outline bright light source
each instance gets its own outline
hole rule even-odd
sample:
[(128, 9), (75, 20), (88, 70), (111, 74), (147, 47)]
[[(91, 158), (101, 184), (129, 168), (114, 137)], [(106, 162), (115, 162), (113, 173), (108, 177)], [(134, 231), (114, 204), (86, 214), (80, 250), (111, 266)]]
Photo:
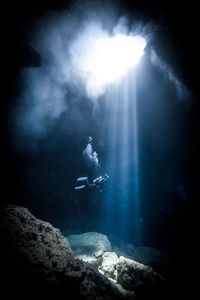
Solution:
[(140, 59), (143, 54), (143, 51), (146, 44), (145, 40), (139, 36), (135, 37), (118, 34), (112, 38), (108, 37), (100, 40), (93, 41), (93, 53), (86, 62), (85, 67), (85, 71), (91, 73), (95, 79), (103, 84), (111, 83), (119, 79), (126, 74), (129, 69), (139, 62)]
[[(93, 96), (95, 97), (101, 95), (104, 91), (106, 86), (117, 81), (127, 74), (129, 69), (138, 63), (143, 54), (146, 43), (145, 39), (139, 36), (132, 37), (131, 35), (127, 36), (122, 34), (118, 34), (111, 38), (108, 34), (104, 34), (95, 36), (96, 35), (90, 35), (82, 37), (81, 43), (78, 43), (78, 50), (79, 56), (77, 65), (83, 76), (86, 81), (86, 88), (89, 96)], [(74, 55), (76, 51), (77, 49), (76, 47)]]

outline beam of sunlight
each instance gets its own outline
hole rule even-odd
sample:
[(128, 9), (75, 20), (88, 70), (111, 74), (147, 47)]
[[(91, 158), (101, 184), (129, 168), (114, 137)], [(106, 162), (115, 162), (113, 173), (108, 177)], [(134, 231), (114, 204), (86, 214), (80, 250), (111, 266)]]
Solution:
[(129, 131), (129, 97), (128, 80), (128, 76), (125, 77), (120, 86), (119, 94), (121, 103), (120, 104), (119, 118), (118, 123), (119, 123), (118, 134), (118, 140), (119, 144), (118, 149), (118, 176), (117, 180), (120, 185), (120, 188), (118, 192), (118, 197), (120, 197), (121, 201), (117, 203), (116, 212), (118, 216), (124, 216), (118, 219), (118, 225), (121, 235), (126, 235), (127, 229), (128, 212), (129, 200), (129, 173), (130, 169), (129, 164), (129, 141), (130, 143), (129, 136), (130, 132)]
[(140, 243), (140, 232), (139, 234), (140, 227), (139, 229), (140, 224), (139, 219), (140, 221), (140, 206), (139, 185), (139, 162), (138, 141), (138, 119), (137, 102), (136, 85), (136, 81), (135, 72), (131, 72), (131, 79), (132, 87), (131, 91), (133, 108), (132, 106), (133, 117), (133, 121), (132, 119), (133, 125), (133, 176), (133, 219), (133, 223), (135, 235), (135, 239), (136, 243)]
[(107, 153), (106, 171), (110, 174), (110, 182), (109, 186), (104, 193), (104, 202), (102, 206), (102, 226), (107, 234), (113, 233), (117, 234), (122, 238), (128, 239), (133, 237), (137, 245), (140, 239), (139, 225), (140, 213), (139, 184), (139, 169), (138, 146), (138, 131), (136, 85), (135, 70), (133, 70), (123, 79), (121, 83), (117, 85), (112, 93), (109, 93), (108, 100), (110, 103), (109, 113), (107, 117), (109, 121), (107, 128), (106, 126), (107, 142), (107, 147), (109, 150)]
[(102, 220), (101, 227), (104, 232), (108, 234), (112, 231), (112, 227), (115, 226), (114, 222), (113, 213), (115, 209), (116, 196), (116, 192), (118, 188), (117, 182), (116, 177), (117, 179), (117, 156), (118, 144), (117, 146), (118, 138), (118, 119), (119, 105), (120, 103), (118, 93), (118, 89), (110, 89), (106, 96), (107, 100), (107, 113), (106, 120), (108, 120), (108, 124), (105, 128), (105, 131), (103, 132), (106, 142), (106, 147), (107, 151), (106, 156), (106, 172), (110, 175), (110, 179), (108, 183), (109, 187), (104, 194), (104, 201), (102, 206), (101, 215), (102, 213), (101, 222)]

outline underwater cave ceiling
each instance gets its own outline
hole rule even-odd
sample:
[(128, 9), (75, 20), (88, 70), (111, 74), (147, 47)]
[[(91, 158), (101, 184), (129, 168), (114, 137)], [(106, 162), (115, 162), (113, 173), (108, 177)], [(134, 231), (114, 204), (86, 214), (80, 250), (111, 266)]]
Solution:
[[(127, 16), (131, 22), (140, 21), (145, 23), (154, 22), (159, 26), (159, 32), (158, 37), (154, 42), (154, 47), (158, 49), (159, 55), (165, 59), (179, 75), (186, 85), (195, 90), (199, 89), (196, 76), (199, 66), (198, 58), (199, 48), (199, 43), (197, 43), (198, 35), (198, 10), (196, 6), (192, 1), (190, 5), (184, 3), (168, 1), (142, 1), (121, 1), (117, 1), (119, 15), (123, 15)], [(30, 0), (27, 5), (24, 1), (13, 2), (10, 10), (10, 2), (4, 2), (2, 10), (6, 17), (3, 21), (5, 30), (3, 35), (5, 54), (5, 62), (10, 60), (10, 64), (5, 64), (5, 76), (8, 72), (9, 79), (12, 79), (11, 74), (16, 72), (15, 68), (33, 66), (40, 66), (39, 54), (34, 52), (26, 41), (25, 36), (26, 28), (32, 19), (42, 16), (46, 12), (50, 10), (62, 11), (74, 6), (80, 14), (84, 9), (84, 1), (66, 1), (62, 0), (56, 1), (34, 1)], [(99, 2), (94, 0), (93, 6), (98, 8)], [(105, 4), (100, 4), (100, 6), (105, 6)], [(167, 43), (167, 47), (163, 46)]]

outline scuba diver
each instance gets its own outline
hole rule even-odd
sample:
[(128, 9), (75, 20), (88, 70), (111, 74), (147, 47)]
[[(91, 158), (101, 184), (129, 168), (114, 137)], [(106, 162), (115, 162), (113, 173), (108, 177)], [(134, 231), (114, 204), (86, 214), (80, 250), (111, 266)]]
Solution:
[(100, 176), (92, 181), (92, 183), (89, 183), (88, 177), (80, 177), (76, 180), (79, 182), (85, 183), (80, 186), (75, 187), (75, 190), (83, 189), (86, 188), (95, 187), (99, 189), (101, 193), (105, 182), (108, 180), (109, 176), (110, 175), (105, 174), (102, 176)]

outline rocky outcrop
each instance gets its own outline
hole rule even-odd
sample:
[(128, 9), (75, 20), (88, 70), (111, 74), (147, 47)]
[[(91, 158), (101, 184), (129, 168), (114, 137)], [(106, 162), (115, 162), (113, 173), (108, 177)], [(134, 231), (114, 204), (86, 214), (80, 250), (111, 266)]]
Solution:
[(166, 278), (168, 277), (170, 270), (171, 263), (170, 260), (169, 255), (165, 251), (158, 249), (157, 249), (150, 247), (135, 247), (135, 246), (131, 244), (127, 244), (126, 247), (126, 254), (125, 256), (143, 264), (146, 265), (153, 267), (154, 270)]
[(126, 289), (135, 290), (135, 291), (142, 288), (146, 288), (161, 284), (163, 282), (163, 278), (159, 275), (153, 271), (152, 267), (148, 266), (146, 266), (135, 261), (121, 256), (119, 259), (117, 266), (118, 277), (118, 281), (122, 286), (122, 287)]
[[(80, 259), (85, 262), (88, 262), (96, 267), (100, 273), (106, 277), (118, 287), (121, 292), (122, 292), (126, 299), (135, 299), (137, 294), (141, 295), (141, 291), (145, 291), (148, 293), (154, 289), (153, 296), (155, 295), (155, 290), (163, 285), (164, 279), (159, 275), (153, 271), (152, 267), (139, 263), (131, 259), (127, 258), (123, 256), (118, 256), (115, 252), (111, 251), (111, 247), (110, 243), (108, 239), (105, 235), (99, 233), (93, 232), (86, 233), (68, 236), (67, 238), (69, 241), (76, 258)], [(134, 249), (132, 247), (128, 247), (129, 251)], [(108, 249), (110, 251), (105, 251)], [(133, 256), (133, 251), (131, 253)]]
[(168, 299), (168, 291), (166, 281), (157, 273), (152, 269), (152, 267), (141, 264), (133, 260), (120, 256), (117, 266), (117, 279), (119, 284), (126, 290), (130, 290), (135, 292), (136, 296), (140, 299)]
[[(117, 287), (116, 287), (106, 278), (102, 275), (92, 266), (82, 261), (75, 259), (67, 239), (62, 236), (59, 230), (55, 228), (49, 223), (39, 220), (32, 215), (26, 208), (9, 205), (0, 208), (0, 220), (1, 260), (2, 262), (0, 271), (4, 278), (4, 282), (10, 285), (10, 289), (6, 290), (7, 295), (13, 289), (15, 296), (27, 297), (29, 293), (38, 295), (41, 295), (41, 289), (46, 296), (53, 293), (57, 296), (61, 293), (65, 293), (67, 298), (74, 299), (105, 299), (109, 300), (114, 299), (123, 299), (124, 297)], [(30, 292), (25, 292), (28, 288)]]
[(150, 247), (140, 246), (135, 246), (132, 244), (127, 244), (121, 239), (117, 236), (115, 235), (111, 235), (108, 237), (111, 243), (112, 249), (112, 251), (116, 253), (118, 256), (122, 256), (126, 257), (143, 264), (146, 265), (151, 266), (154, 270), (155, 271), (161, 275), (166, 278), (168, 278), (170, 271), (171, 263), (170, 258), (167, 252), (166, 251)]
[[(4, 283), (9, 284), (10, 288), (5, 290), (8, 298), (10, 291), (14, 291), (15, 297), (27, 299), (27, 288), (29, 293), (41, 296), (41, 290), (45, 297), (54, 295), (57, 298), (65, 293), (67, 299), (94, 300), (123, 300), (148, 299), (150, 295), (156, 299), (163, 299), (163, 288), (157, 298), (156, 293), (163, 285), (164, 280), (150, 267), (111, 252), (111, 246), (109, 240), (105, 235), (97, 233), (86, 233), (75, 236), (69, 236), (69, 242), (61, 233), (59, 229), (53, 227), (50, 223), (42, 221), (36, 218), (25, 208), (17, 206), (8, 205), (0, 208), (0, 250), (1, 266), (0, 271), (4, 278)], [(76, 255), (74, 257), (73, 248)], [(88, 264), (89, 260), (93, 264)]]
[(98, 269), (101, 274), (102, 272), (102, 274), (115, 282), (119, 281), (118, 280), (117, 266), (119, 261), (117, 254), (114, 252), (105, 252), (102, 257), (102, 260), (100, 265), (99, 263)]
[(129, 290), (136, 291), (139, 289), (146, 289), (150, 287), (157, 286), (161, 286), (164, 282), (164, 278), (154, 271), (151, 266), (146, 266), (128, 258), (121, 256), (119, 258), (115, 252), (105, 252), (102, 256), (101, 261), (99, 261), (98, 270), (102, 274), (114, 282), (121, 285), (124, 289)]
[(75, 257), (84, 261), (91, 263), (95, 263), (98, 259), (98, 258), (102, 256), (104, 252), (112, 251), (111, 250), (111, 244), (106, 235), (100, 233), (94, 232), (85, 232), (87, 233), (78, 234), (67, 236), (67, 239), (69, 242), (73, 251)]
[[(163, 271), (163, 264), (167, 257), (166, 253), (162, 251), (148, 247), (135, 247), (131, 244), (125, 244), (121, 239), (114, 235), (110, 236), (111, 244), (106, 235), (95, 232), (89, 232), (85, 233), (66, 236), (72, 248), (75, 257), (85, 262), (88, 262), (94, 266), (95, 266), (98, 271), (116, 285), (124, 295), (126, 299), (135, 299), (136, 294), (138, 298), (141, 294), (144, 299), (150, 295), (155, 298), (158, 294), (158, 298), (163, 295), (163, 291), (166, 283), (162, 276), (162, 272), (157, 273), (156, 271), (159, 270)], [(150, 266), (144, 263), (155, 265), (156, 270)]]
[(118, 257), (115, 252), (105, 252), (102, 256), (102, 260), (98, 267), (99, 272), (108, 278), (112, 281), (121, 286), (126, 295), (128, 293), (133, 297), (138, 296), (151, 295), (152, 297), (161, 296), (166, 286), (166, 282), (165, 282), (164, 278), (154, 271), (151, 266), (146, 266), (137, 262), (133, 260), (122, 256)]
[(70, 246), (68, 242), (61, 234), (60, 230), (55, 228), (49, 223), (39, 220), (32, 215), (26, 208), (14, 206), (6, 206), (1, 213), (1, 241), (4, 240), (5, 244), (10, 247), (9, 251), (14, 251), (23, 262), (31, 266), (32, 270), (36, 271), (37, 270), (46, 273), (54, 269), (54, 273), (62, 271), (65, 264), (73, 260), (73, 254)]

